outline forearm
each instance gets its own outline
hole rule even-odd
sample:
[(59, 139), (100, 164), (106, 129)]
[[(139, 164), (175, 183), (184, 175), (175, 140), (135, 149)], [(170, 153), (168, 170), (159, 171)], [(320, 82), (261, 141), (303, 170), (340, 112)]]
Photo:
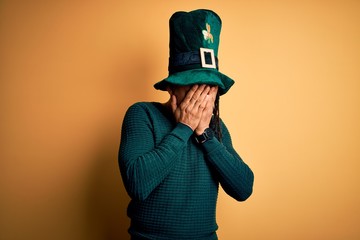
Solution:
[[(152, 136), (146, 135), (136, 141), (132, 141), (128, 138), (123, 140), (120, 145), (119, 159), (121, 172), (124, 183), (128, 192), (131, 197), (140, 200), (144, 200), (163, 180), (169, 173), (176, 164), (180, 153), (185, 146), (192, 133), (191, 129), (185, 125), (179, 123), (169, 134), (165, 136), (159, 145), (151, 144), (143, 138), (152, 138)], [(141, 147), (140, 148), (139, 143), (148, 142)]]
[(231, 146), (225, 147), (223, 143), (219, 142), (216, 138), (208, 141), (203, 144), (203, 149), (207, 160), (215, 170), (217, 174), (219, 180), (225, 192), (234, 198), (239, 201), (244, 201), (252, 194), (252, 190), (254, 178), (253, 172), (249, 167), (232, 148)]

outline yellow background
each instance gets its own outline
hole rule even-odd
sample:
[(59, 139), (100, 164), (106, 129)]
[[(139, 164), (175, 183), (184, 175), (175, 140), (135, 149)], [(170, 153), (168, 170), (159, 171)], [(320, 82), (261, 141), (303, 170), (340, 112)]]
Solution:
[(167, 76), (168, 40), (168, 20), (173, 11), (206, 8), (214, 9), (222, 17), (223, 25), (219, 54), (220, 70), (236, 80), (236, 84), (221, 100), (221, 114), (232, 134), (234, 144), (239, 153), (255, 172), (254, 194), (248, 201), (240, 204), (220, 191), (217, 216), (220, 240), (254, 239), (315, 239), (360, 239), (360, 37), (360, 1), (343, 0), (333, 1), (211, 1), (134, 1), (1, 1), (0, 6), (0, 222), (0, 239), (7, 240), (33, 239), (78, 240), (128, 239), (127, 230), (129, 221), (126, 215), (126, 207), (129, 199), (124, 190), (117, 165), (117, 155), (122, 119), (128, 106), (136, 101), (166, 101), (167, 94), (153, 89), (151, 85)]

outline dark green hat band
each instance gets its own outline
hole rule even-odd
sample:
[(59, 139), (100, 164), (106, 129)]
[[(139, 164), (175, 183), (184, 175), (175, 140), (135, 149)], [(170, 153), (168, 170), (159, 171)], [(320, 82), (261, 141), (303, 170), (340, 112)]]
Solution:
[[(170, 57), (169, 59), (169, 63), (168, 68), (169, 74), (175, 74), (173, 73), (194, 69), (198, 69), (203, 67), (202, 64), (202, 58), (204, 58), (204, 62), (206, 66), (214, 66), (210, 68), (216, 68), (218, 71), (218, 59), (215, 55), (213, 60), (212, 55), (210, 52), (203, 52), (199, 51), (194, 51), (182, 53), (175, 54), (175, 55)], [(211, 62), (215, 59), (215, 63)]]

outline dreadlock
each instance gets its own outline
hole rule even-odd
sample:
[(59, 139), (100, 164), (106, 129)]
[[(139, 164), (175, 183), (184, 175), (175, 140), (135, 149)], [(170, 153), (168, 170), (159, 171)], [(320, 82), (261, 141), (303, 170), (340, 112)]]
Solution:
[(215, 132), (215, 135), (221, 143), (222, 135), (222, 134), (220, 122), (219, 102), (220, 95), (217, 92), (216, 98), (214, 103), (213, 116), (211, 120), (210, 125), (211, 129)]

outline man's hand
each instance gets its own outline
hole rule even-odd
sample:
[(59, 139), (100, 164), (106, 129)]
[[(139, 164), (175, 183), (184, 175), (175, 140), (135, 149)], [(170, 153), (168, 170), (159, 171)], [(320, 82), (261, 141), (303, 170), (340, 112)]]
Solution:
[[(177, 122), (180, 122), (188, 126), (193, 130), (197, 129), (199, 125), (200, 121), (205, 121), (201, 119), (204, 114), (204, 110), (212, 106), (208, 106), (209, 98), (210, 86), (204, 85), (194, 85), (188, 92), (182, 102), (178, 103), (175, 95), (171, 95), (171, 107), (174, 115)], [(210, 119), (211, 117), (212, 111), (211, 109)], [(206, 116), (209, 114), (205, 114)]]
[(218, 86), (214, 86), (212, 87), (211, 87), (209, 92), (204, 101), (206, 102), (205, 108), (203, 110), (201, 118), (198, 125), (195, 130), (195, 132), (197, 135), (201, 135), (204, 131), (207, 127), (208, 129), (213, 113), (216, 96), (218, 91)]

